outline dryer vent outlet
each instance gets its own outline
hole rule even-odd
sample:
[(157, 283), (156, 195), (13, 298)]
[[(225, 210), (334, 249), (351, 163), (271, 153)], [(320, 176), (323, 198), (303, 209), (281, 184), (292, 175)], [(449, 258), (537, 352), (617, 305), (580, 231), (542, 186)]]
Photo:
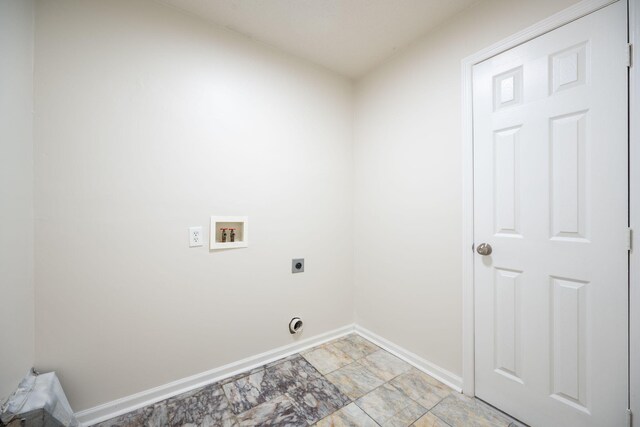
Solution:
[(291, 334), (296, 334), (302, 331), (303, 327), (303, 322), (299, 317), (296, 317), (292, 318), (289, 324), (289, 330)]

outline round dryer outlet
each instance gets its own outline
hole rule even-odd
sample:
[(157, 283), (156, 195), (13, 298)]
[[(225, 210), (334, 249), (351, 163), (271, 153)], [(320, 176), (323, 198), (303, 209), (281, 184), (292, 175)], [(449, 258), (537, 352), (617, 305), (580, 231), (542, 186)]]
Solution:
[(292, 318), (289, 324), (289, 330), (291, 334), (296, 334), (302, 331), (303, 327), (303, 322), (299, 317), (296, 317)]

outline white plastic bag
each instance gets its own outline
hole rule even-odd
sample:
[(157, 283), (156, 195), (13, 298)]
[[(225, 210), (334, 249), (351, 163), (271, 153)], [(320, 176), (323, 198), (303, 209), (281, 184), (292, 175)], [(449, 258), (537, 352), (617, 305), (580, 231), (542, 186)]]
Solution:
[(12, 419), (20, 417), (20, 414), (25, 414), (34, 411), (43, 410), (62, 424), (69, 427), (77, 427), (79, 425), (69, 404), (55, 372), (40, 374), (30, 371), (23, 379), (20, 383), (17, 390), (9, 397), (2, 407), (2, 412), (0, 415), (0, 419), (4, 424), (8, 424)]

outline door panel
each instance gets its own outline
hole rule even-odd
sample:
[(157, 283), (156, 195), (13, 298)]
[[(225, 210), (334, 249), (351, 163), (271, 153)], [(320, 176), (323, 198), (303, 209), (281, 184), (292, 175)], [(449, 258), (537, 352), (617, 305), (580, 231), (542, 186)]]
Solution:
[(476, 395), (533, 426), (622, 426), (626, 415), (628, 385), (627, 235), (628, 205), (627, 71), (624, 54), (626, 43), (626, 3), (620, 1), (475, 66), (473, 72), (474, 137), (474, 242), (491, 244), (493, 251), (489, 256), (475, 255), (475, 323)]
[(550, 119), (551, 175), (551, 238), (555, 240), (577, 239), (577, 241), (586, 241), (587, 236), (586, 227), (589, 222), (587, 209), (586, 198), (588, 191), (586, 187), (586, 140), (585, 136), (588, 111), (581, 111)]

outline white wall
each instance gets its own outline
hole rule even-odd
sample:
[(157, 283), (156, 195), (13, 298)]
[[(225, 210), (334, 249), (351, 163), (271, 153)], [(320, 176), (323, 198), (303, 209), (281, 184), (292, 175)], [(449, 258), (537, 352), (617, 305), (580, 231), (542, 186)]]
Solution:
[(32, 135), (33, 115), (33, 22), (34, 5), (32, 0), (0, 0), (0, 348), (0, 402), (13, 391), (21, 379), (34, 364), (34, 306), (33, 263), (33, 139)]
[[(352, 83), (324, 70), (205, 23), (196, 18), (150, 0), (61, 0), (38, 2), (36, 13), (35, 129), (36, 265), (36, 367), (57, 370), (74, 410), (80, 410), (197, 373), (289, 343), (288, 321), (296, 314), (305, 319), (305, 336), (313, 336), (353, 322), (352, 151)], [(251, 229), (250, 248), (210, 253), (206, 247), (188, 249), (188, 226), (201, 225), (208, 229), (209, 215), (248, 215)], [(291, 275), (290, 262), (293, 257), (306, 257), (306, 273)]]
[(462, 371), (461, 220), (461, 59), (572, 4), (576, 0), (485, 0), (468, 9), (433, 31), (359, 81), (356, 86), (355, 159), (355, 293), (357, 323), (460, 377)]

